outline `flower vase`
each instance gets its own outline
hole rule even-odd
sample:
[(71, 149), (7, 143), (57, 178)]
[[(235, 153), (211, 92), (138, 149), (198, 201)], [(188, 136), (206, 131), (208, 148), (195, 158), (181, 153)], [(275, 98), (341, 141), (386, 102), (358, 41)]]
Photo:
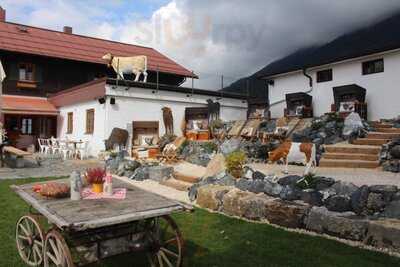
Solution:
[(102, 193), (103, 191), (103, 183), (93, 183), (92, 186), (92, 191), (95, 193)]

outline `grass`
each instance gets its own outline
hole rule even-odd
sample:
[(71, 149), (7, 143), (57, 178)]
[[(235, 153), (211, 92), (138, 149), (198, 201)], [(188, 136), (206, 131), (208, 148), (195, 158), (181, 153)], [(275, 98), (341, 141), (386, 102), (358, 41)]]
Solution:
[[(274, 228), (268, 225), (251, 223), (198, 209), (194, 213), (190, 214), (185, 213), (173, 215), (186, 238), (186, 256), (184, 266), (204, 266), (208, 267), (221, 266), (233, 267), (238, 266), (319, 266), (361, 266), (365, 267), (390, 266), (400, 266), (400, 259), (382, 254), (347, 246), (332, 240), (289, 232)], [(28, 206), (9, 189), (10, 184), (20, 184), (35, 181), (31, 179), (23, 179), (15, 180), (0, 181), (0, 266), (14, 267), (25, 266), (20, 260), (15, 247), (14, 232), (15, 223), (19, 217), (28, 212)], [(139, 255), (124, 255), (109, 259), (93, 266), (109, 267), (114, 266), (147, 266), (146, 261)]]

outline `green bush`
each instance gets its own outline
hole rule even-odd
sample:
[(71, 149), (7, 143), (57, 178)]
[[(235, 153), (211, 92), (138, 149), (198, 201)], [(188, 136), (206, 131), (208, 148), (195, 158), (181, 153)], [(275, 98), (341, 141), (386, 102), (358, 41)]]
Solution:
[(247, 159), (247, 158), (246, 154), (242, 151), (236, 151), (227, 155), (225, 160), (227, 169), (230, 174), (237, 178), (239, 178), (243, 171), (244, 164), (246, 163)]
[(311, 173), (304, 175), (303, 179), (299, 180), (297, 183), (297, 187), (299, 187), (301, 189), (315, 189), (317, 183), (319, 179), (315, 174)]

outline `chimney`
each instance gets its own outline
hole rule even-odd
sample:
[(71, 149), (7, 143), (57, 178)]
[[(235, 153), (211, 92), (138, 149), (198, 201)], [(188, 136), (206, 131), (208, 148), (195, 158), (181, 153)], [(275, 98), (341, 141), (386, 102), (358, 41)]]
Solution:
[(64, 26), (63, 28), (63, 32), (68, 34), (72, 34), (73, 30), (72, 27), (68, 26)]
[(4, 9), (0, 6), (0, 22), (5, 22), (6, 20), (6, 10)]

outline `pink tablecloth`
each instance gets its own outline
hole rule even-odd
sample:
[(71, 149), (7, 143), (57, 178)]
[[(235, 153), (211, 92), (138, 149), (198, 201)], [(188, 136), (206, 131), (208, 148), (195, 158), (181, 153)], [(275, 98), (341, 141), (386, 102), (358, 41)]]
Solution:
[(125, 199), (126, 197), (126, 188), (115, 188), (113, 189), (113, 193), (111, 196), (103, 193), (94, 193), (90, 187), (86, 187), (88, 188), (84, 188), (82, 192), (82, 199), (88, 200), (93, 199)]

